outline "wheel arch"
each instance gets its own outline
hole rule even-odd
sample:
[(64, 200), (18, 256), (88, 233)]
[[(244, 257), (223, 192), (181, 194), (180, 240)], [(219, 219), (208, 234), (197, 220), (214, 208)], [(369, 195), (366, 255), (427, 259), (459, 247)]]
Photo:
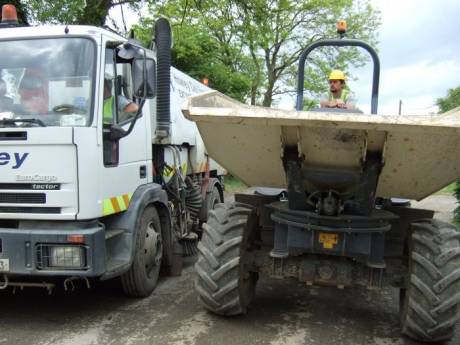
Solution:
[(224, 187), (222, 183), (219, 179), (216, 178), (217, 181), (216, 181), (214, 185), (215, 185), (219, 192), (220, 196), (222, 202), (225, 202), (224, 195)]
[(211, 193), (212, 193), (213, 188), (215, 187), (218, 189), (221, 199), (222, 202), (224, 202), (224, 189), (223, 184), (219, 178), (213, 177), (214, 178), (210, 178), (210, 181), (207, 187), (205, 194), (207, 195)]
[[(160, 185), (153, 183), (139, 186), (133, 194), (128, 209), (124, 212), (107, 217), (101, 221), (105, 226), (107, 230), (115, 229), (118, 230), (123, 230), (123, 234), (113, 245), (118, 257), (125, 262), (123, 267), (114, 272), (107, 272), (102, 279), (106, 279), (117, 276), (127, 271), (133, 262), (135, 246), (135, 238), (139, 225), (140, 217), (145, 208), (151, 205), (155, 207), (159, 215), (162, 229), (162, 234), (166, 243), (164, 243), (164, 259), (162, 265), (170, 266), (172, 263), (174, 248), (174, 232), (171, 225), (171, 217), (168, 206), (168, 199), (167, 194)], [(110, 250), (110, 242), (107, 250)]]

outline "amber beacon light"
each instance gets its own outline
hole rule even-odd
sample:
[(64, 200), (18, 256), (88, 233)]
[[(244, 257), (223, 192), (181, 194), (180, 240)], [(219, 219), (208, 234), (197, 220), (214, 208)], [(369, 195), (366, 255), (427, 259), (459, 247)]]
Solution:
[(16, 8), (14, 5), (10, 4), (4, 4), (2, 8), (2, 16), (1, 23), (4, 24), (18, 24), (18, 20)]
[(342, 35), (345, 34), (345, 33), (347, 29), (347, 24), (345, 20), (340, 20), (337, 22), (336, 29), (337, 27), (337, 32)]

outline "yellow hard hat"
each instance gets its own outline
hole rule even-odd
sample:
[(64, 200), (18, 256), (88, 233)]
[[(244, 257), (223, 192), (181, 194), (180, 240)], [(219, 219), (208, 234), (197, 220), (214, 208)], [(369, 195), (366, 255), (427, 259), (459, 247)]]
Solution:
[(334, 70), (330, 73), (329, 78), (329, 80), (341, 80), (345, 81), (345, 74), (340, 70)]

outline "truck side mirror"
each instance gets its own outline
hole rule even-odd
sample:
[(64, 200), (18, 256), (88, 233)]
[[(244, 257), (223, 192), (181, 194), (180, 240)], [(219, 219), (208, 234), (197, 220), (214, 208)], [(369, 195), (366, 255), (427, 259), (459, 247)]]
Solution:
[(146, 99), (155, 97), (156, 71), (156, 65), (154, 60), (149, 58), (135, 58), (133, 61), (132, 70), (133, 88), (134, 96), (141, 99)]

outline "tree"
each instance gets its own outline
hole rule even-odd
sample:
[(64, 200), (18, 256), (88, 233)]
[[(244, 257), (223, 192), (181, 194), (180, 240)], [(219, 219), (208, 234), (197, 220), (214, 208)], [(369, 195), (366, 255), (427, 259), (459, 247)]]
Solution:
[[(297, 64), (300, 53), (309, 44), (317, 39), (335, 36), (335, 24), (338, 19), (346, 19), (351, 25), (352, 34), (375, 44), (375, 30), (378, 25), (378, 19), (369, 3), (362, 1), (354, 5), (352, 1), (284, 1), (259, 1), (249, 2), (239, 1), (243, 12), (245, 32), (249, 33), (246, 38), (252, 43), (249, 48), (253, 51), (252, 56), (262, 53), (266, 78), (262, 104), (266, 106), (271, 106), (274, 96), (288, 92), (294, 86), (297, 75)], [(345, 70), (350, 66), (359, 66), (365, 61), (356, 49), (338, 50), (334, 48), (325, 48), (317, 52), (309, 62), (307, 72), (310, 77), (305, 83), (305, 87), (310, 91), (311, 96), (326, 91), (325, 76), (332, 66)]]
[[(367, 0), (358, 1), (346, 0), (305, 0), (301, 1), (287, 0), (205, 0), (171, 0), (159, 1), (152, 6), (152, 14), (165, 16), (173, 22), (176, 45), (186, 41), (189, 36), (184, 39), (176, 37), (184, 37), (184, 33), (196, 33), (203, 31), (213, 43), (211, 53), (224, 65), (235, 71), (245, 74), (250, 80), (250, 91), (247, 96), (252, 104), (261, 103), (265, 106), (271, 106), (275, 97), (292, 91), (295, 83), (298, 59), (301, 51), (314, 40), (326, 37), (335, 37), (335, 23), (339, 18), (348, 20), (352, 36), (366, 40), (372, 44), (376, 44), (376, 31), (380, 23), (378, 12), (374, 10)], [(305, 85), (312, 97), (327, 90), (326, 76), (330, 69), (335, 68), (347, 69), (352, 66), (360, 66), (367, 60), (357, 49), (341, 49), (339, 53), (335, 48), (321, 50), (312, 57), (307, 68), (308, 76)]]
[(140, 0), (55, 0), (51, 1), (31, 0), (23, 0), (22, 2), (27, 9), (30, 17), (33, 21), (41, 23), (66, 24), (75, 24), (86, 25), (103, 26), (106, 22), (110, 9), (116, 6), (120, 6), (126, 4), (135, 9), (137, 9), (144, 2)]
[(441, 98), (438, 98), (436, 101), (441, 113), (443, 113), (453, 109), (460, 106), (460, 86), (458, 87), (453, 89), (449, 89), (446, 96)]
[[(249, 92), (251, 81), (249, 68), (252, 64), (241, 50), (241, 46), (235, 45), (225, 45), (224, 41), (228, 39), (225, 32), (215, 36), (209, 29), (212, 20), (214, 33), (218, 30), (216, 26), (220, 22), (219, 18), (223, 13), (214, 13), (213, 19), (203, 20), (199, 11), (190, 9), (187, 0), (182, 1), (164, 1), (151, 7), (152, 16), (148, 18), (143, 18), (140, 24), (135, 27), (136, 37), (142, 41), (144, 45), (149, 45), (152, 39), (154, 22), (154, 18), (161, 16), (167, 17), (171, 23), (173, 34), (172, 62), (173, 66), (199, 80), (207, 77), (211, 87), (243, 102)], [(210, 12), (206, 15), (210, 17)]]
[[(446, 112), (460, 106), (460, 86), (453, 89), (449, 89), (446, 96), (441, 98), (438, 98), (436, 102), (439, 107), (441, 113)], [(454, 194), (457, 199), (457, 202), (459, 205), (454, 212), (454, 221), (460, 224), (460, 184), (460, 180), (456, 182), (454, 190)]]

